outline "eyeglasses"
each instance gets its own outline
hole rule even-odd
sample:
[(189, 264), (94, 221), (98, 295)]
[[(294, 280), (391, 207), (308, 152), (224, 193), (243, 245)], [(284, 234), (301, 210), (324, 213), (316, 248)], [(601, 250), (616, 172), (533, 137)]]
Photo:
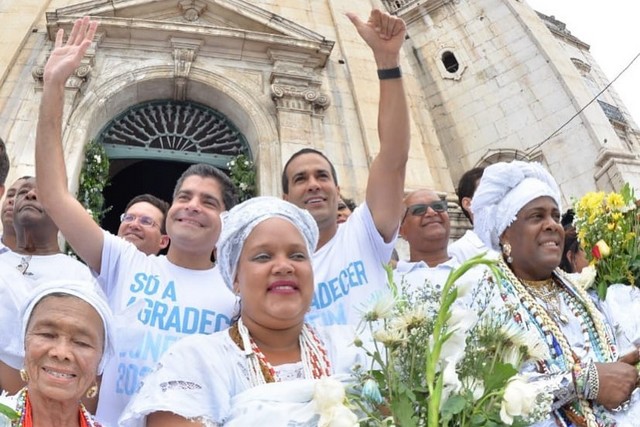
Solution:
[(16, 267), (19, 272), (23, 275), (33, 275), (27, 271), (29, 267), (32, 256), (28, 255), (29, 256), (22, 257), (20, 262)]
[(421, 203), (412, 205), (408, 207), (403, 218), (401, 222), (403, 222), (407, 215), (410, 214), (413, 216), (421, 216), (425, 214), (430, 207), (434, 212), (438, 213), (442, 213), (447, 211), (447, 202), (443, 200), (439, 200), (428, 204)]
[(121, 223), (132, 223), (137, 219), (141, 226), (146, 227), (153, 227), (157, 225), (155, 221), (151, 217), (147, 216), (137, 216), (133, 214), (127, 213), (122, 213), (120, 216)]

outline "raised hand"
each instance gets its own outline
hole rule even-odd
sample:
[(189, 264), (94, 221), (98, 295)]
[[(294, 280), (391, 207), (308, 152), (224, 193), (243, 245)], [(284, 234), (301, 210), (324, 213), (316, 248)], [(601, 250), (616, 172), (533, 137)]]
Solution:
[(400, 18), (391, 15), (378, 9), (373, 9), (366, 23), (353, 13), (347, 13), (347, 16), (356, 28), (359, 34), (372, 50), (378, 66), (378, 68), (392, 68), (399, 65), (399, 52), (405, 37), (406, 29), (404, 21)]
[(44, 68), (44, 83), (48, 83), (64, 85), (68, 79), (79, 65), (95, 34), (98, 23), (95, 21), (91, 21), (89, 17), (85, 17), (75, 21), (72, 31), (65, 45), (63, 46), (64, 29), (59, 29), (56, 35), (55, 46)]

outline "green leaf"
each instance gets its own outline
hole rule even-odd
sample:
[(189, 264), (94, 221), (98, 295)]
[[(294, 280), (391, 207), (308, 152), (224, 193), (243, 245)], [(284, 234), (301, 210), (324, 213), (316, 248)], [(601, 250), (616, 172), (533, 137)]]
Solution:
[(470, 422), (471, 426), (485, 426), (487, 422), (487, 417), (483, 414), (475, 414), (470, 418)]
[(0, 404), (0, 413), (8, 418), (13, 421), (14, 420), (18, 419), (19, 415), (16, 411), (6, 405)]
[(446, 402), (442, 406), (440, 411), (442, 418), (442, 423), (445, 424), (450, 420), (456, 415), (462, 412), (465, 408), (468, 402), (466, 398), (460, 395), (454, 395), (449, 397)]
[(512, 365), (505, 363), (497, 362), (495, 366), (492, 373), (488, 371), (484, 372), (484, 376), (485, 394), (487, 394), (491, 391), (503, 388), (506, 384), (509, 379), (517, 373), (517, 371)]
[(400, 395), (397, 399), (392, 402), (392, 411), (394, 416), (397, 420), (397, 424), (404, 427), (413, 427), (417, 426), (417, 421), (414, 417), (414, 412), (413, 405), (410, 399), (408, 399), (406, 395)]

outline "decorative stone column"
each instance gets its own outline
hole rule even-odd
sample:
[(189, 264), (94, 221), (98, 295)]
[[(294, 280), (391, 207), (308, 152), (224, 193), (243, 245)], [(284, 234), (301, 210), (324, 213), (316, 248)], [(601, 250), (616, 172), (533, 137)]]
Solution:
[(316, 145), (315, 122), (323, 119), (325, 109), (331, 104), (327, 95), (321, 91), (321, 84), (320, 75), (316, 71), (318, 67), (317, 59), (306, 54), (276, 50), (270, 50), (269, 53), (273, 61), (273, 70), (270, 77), (271, 89), (271, 96), (276, 106), (278, 130), (283, 148), (283, 160), (287, 159), (288, 155), (299, 148)]

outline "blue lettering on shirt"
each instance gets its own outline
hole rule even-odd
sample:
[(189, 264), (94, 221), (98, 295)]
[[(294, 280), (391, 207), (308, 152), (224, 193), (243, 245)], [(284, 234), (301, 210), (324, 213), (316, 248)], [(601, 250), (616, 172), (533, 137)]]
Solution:
[(351, 263), (345, 268), (340, 271), (337, 276), (326, 281), (317, 283), (312, 303), (312, 309), (317, 310), (328, 307), (338, 300), (348, 295), (351, 289), (368, 283), (365, 267), (363, 261), (356, 261)]

